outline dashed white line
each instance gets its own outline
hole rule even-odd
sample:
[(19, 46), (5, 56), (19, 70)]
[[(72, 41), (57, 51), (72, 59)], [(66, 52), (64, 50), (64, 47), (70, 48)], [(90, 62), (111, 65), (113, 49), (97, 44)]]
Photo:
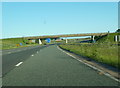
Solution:
[(24, 62), (19, 62), (17, 65), (14, 66), (19, 66)]
[(84, 64), (98, 71), (103, 73), (105, 75), (118, 82), (120, 82), (120, 80), (118, 79), (117, 79), (111, 75), (101, 70), (100, 69), (93, 66), (89, 64), (82, 61), (83, 60), (78, 59), (74, 56), (64, 51), (57, 46), (58, 49), (70, 56)]

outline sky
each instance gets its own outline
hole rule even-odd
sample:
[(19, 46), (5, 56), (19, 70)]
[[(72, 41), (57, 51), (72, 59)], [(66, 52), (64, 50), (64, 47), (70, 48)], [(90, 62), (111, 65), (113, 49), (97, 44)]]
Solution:
[(110, 31), (111, 32), (115, 32), (118, 28), (118, 3), (116, 2), (3, 2), (2, 5), (2, 38), (24, 37), (31, 36), (53, 35), (64, 34), (69, 34), (88, 33), (95, 33), (106, 32)]

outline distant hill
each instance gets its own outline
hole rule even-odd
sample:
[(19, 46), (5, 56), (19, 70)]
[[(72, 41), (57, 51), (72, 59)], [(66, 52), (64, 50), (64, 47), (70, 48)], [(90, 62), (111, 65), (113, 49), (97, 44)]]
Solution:
[(22, 43), (24, 46), (25, 42), (24, 43), (23, 38), (9, 38), (7, 39), (2, 39), (2, 45), (3, 49), (8, 49), (14, 47), (16, 47), (16, 44)]
[[(0, 48), (1, 49), (9, 49), (22, 47), (26, 47), (31, 46), (38, 45), (38, 43), (34, 43), (30, 42), (31, 41), (23, 38), (8, 38), (6, 39), (0, 39), (0, 46), (3, 46), (1, 47)], [(42, 41), (43, 43), (44, 45), (44, 41)], [(21, 42), (22, 45), (20, 45)]]

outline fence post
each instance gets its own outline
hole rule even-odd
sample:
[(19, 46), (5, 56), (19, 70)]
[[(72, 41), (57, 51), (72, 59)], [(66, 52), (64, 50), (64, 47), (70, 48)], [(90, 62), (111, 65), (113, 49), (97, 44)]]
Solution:
[(118, 40), (120, 43), (120, 35), (118, 35)]

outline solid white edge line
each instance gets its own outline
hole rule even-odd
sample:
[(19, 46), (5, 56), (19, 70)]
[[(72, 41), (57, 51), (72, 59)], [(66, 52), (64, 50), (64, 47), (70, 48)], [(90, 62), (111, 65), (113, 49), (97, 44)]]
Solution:
[(14, 66), (19, 66), (24, 62), (19, 62), (17, 65)]
[(103, 73), (105, 75), (118, 82), (120, 82), (120, 80), (118, 79), (117, 79), (108, 73), (105, 72), (101, 70), (100, 69), (93, 66), (89, 64), (82, 61), (83, 60), (78, 59), (72, 55), (64, 51), (57, 46), (58, 49), (70, 56), (84, 64), (98, 71)]

